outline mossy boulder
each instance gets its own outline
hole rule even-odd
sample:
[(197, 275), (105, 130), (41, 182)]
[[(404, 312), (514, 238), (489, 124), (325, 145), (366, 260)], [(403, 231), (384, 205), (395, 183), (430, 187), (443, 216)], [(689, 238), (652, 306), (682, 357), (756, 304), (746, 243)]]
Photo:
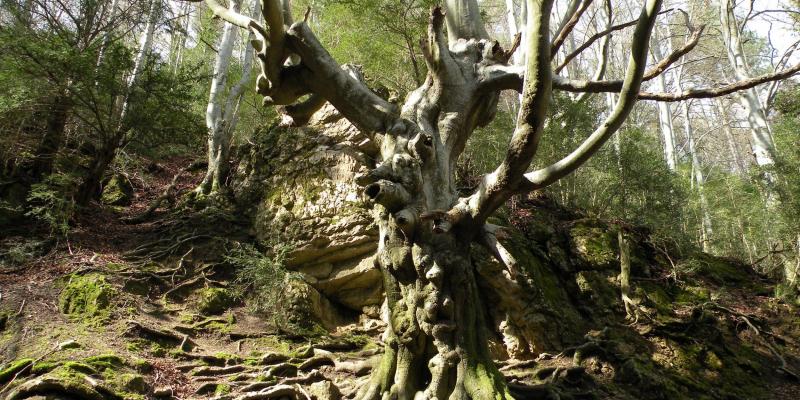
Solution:
[(64, 288), (59, 297), (59, 310), (63, 313), (73, 318), (79, 319), (104, 320), (108, 318), (112, 307), (112, 301), (117, 291), (108, 283), (103, 275), (97, 274), (89, 274), (87, 275), (71, 275), (67, 284)]
[(368, 207), (363, 203), (362, 190), (355, 182), (356, 176), (367, 171), (373, 157), (365, 155), (363, 145), (373, 146), (362, 133), (339, 115), (333, 107), (326, 105), (303, 129), (273, 126), (254, 136), (254, 143), (240, 149), (241, 162), (233, 186), (238, 203), (249, 205), (255, 237), (266, 247), (273, 247), (279, 244), (291, 248), (284, 262), (284, 268), (302, 273), (307, 283), (323, 296), (336, 303), (355, 312), (360, 312), (363, 307), (380, 305), (383, 301), (381, 293), (382, 275), (368, 258), (376, 252), (378, 241), (378, 231)]
[(127, 373), (123, 373), (118, 375), (115, 380), (118, 386), (125, 391), (135, 393), (146, 393), (148, 390), (148, 386), (143, 376), (138, 374)]
[(751, 267), (735, 260), (715, 256), (705, 253), (695, 253), (680, 263), (679, 269), (687, 275), (705, 280), (716, 285), (725, 286), (737, 287), (744, 284), (750, 284), (756, 282), (756, 274)]
[(215, 315), (220, 314), (227, 310), (235, 304), (235, 298), (229, 290), (224, 288), (204, 288), (198, 292), (199, 297), (197, 305), (198, 310), (201, 314), (210, 315)]
[(123, 175), (119, 174), (115, 174), (105, 185), (101, 197), (102, 203), (109, 205), (125, 206), (131, 204), (134, 192), (133, 187), (129, 179)]
[(606, 227), (598, 222), (590, 219), (576, 221), (570, 232), (572, 250), (585, 264), (589, 269), (604, 269), (611, 268), (618, 265), (618, 247), (616, 238), (616, 234)]

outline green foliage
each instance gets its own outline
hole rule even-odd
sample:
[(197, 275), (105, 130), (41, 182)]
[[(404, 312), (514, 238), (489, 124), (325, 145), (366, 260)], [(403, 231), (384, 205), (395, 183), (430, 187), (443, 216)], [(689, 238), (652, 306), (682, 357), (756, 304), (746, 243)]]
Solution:
[[(693, 248), (692, 237), (685, 235), (686, 225), (698, 225), (699, 219), (690, 215), (684, 201), (690, 195), (682, 177), (669, 171), (664, 163), (660, 144), (651, 132), (639, 127), (628, 125), (607, 143), (584, 165), (575, 172), (544, 190), (547, 194), (564, 206), (585, 210), (591, 216), (607, 219), (623, 219), (631, 223), (651, 227), (655, 241), (667, 241), (686, 249)], [(575, 101), (565, 94), (555, 93), (550, 122), (545, 128), (532, 169), (541, 168), (560, 160), (580, 145), (600, 122), (601, 110), (597, 101)], [(502, 109), (490, 125), (475, 132), (467, 146), (461, 165), (475, 173), (484, 173), (493, 170), (505, 156), (508, 142), (514, 129), (515, 113)]]
[[(426, 73), (425, 64), (419, 48), (419, 39), (425, 36), (429, 10), (437, 2), (429, 0), (363, 0), (347, 1), (325, 0), (320, 3), (314, 3), (315, 16), (312, 27), (337, 61), (362, 65), (367, 76), (374, 77), (383, 85), (387, 86), (402, 98), (409, 92), (423, 82)], [(304, 10), (303, 4), (294, 10)], [(374, 38), (378, 40), (364, 40), (364, 38)]]
[(25, 214), (47, 225), (52, 233), (64, 236), (69, 232), (69, 223), (76, 209), (75, 197), (77, 188), (80, 182), (79, 177), (73, 174), (63, 173), (55, 173), (45, 177), (43, 181), (33, 184), (27, 197), (29, 211)]
[(237, 268), (237, 283), (240, 298), (246, 296), (249, 300), (248, 304), (254, 312), (271, 315), (274, 322), (278, 323), (284, 319), (286, 311), (285, 297), (287, 293), (286, 289), (291, 281), (299, 278), (298, 274), (287, 270), (284, 266), (287, 256), (292, 250), (289, 246), (280, 244), (273, 247), (266, 255), (250, 244), (242, 244), (225, 255), (225, 260)]

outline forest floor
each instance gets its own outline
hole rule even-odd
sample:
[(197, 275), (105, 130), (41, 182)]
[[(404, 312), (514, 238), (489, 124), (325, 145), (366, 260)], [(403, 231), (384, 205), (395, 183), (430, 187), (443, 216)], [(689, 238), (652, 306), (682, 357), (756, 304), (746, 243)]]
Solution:
[[(68, 238), (54, 243), (46, 233), (18, 231), (0, 239), (0, 249), (5, 249), (5, 264), (0, 266), (0, 398), (21, 399), (33, 395), (58, 394), (82, 399), (205, 398), (227, 399), (290, 398), (315, 399), (350, 398), (381, 355), (380, 322), (363, 320), (328, 334), (285, 332), (228, 295), (233, 275), (223, 263), (210, 261), (206, 255), (175, 249), (158, 262), (132, 256), (162, 228), (158, 221), (139, 224), (122, 222), (141, 213), (160, 195), (187, 160), (171, 160), (144, 176), (131, 176), (136, 192), (130, 207), (94, 205), (78, 217)], [(715, 395), (714, 379), (740, 379), (727, 364), (731, 360), (752, 379), (768, 381), (771, 389), (762, 399), (800, 399), (800, 383), (794, 375), (800, 359), (800, 322), (795, 309), (772, 298), (768, 281), (758, 291), (749, 286), (730, 290), (699, 312), (697, 306), (671, 304), (670, 318), (642, 316), (638, 321), (587, 332), (586, 343), (555, 354), (543, 353), (531, 360), (498, 360), (499, 367), (513, 387), (525, 389), (525, 398), (591, 399), (638, 398), (636, 390), (657, 391), (662, 387), (649, 385), (682, 385), (708, 393), (691, 398), (744, 398), (748, 396)], [(652, 353), (652, 359), (662, 364), (678, 364), (691, 357), (702, 377), (677, 375), (668, 383), (642, 361), (619, 354), (637, 352), (641, 344)], [(733, 339), (704, 321), (711, 313), (735, 326)], [(178, 181), (178, 188), (189, 189), (198, 183), (201, 174), (192, 172)], [(674, 342), (686, 341), (690, 351), (676, 349)], [(753, 343), (745, 351), (732, 341)], [(704, 345), (707, 333), (716, 345)], [(707, 290), (713, 292), (715, 283), (706, 281)], [(648, 398), (670, 398), (651, 394)]]

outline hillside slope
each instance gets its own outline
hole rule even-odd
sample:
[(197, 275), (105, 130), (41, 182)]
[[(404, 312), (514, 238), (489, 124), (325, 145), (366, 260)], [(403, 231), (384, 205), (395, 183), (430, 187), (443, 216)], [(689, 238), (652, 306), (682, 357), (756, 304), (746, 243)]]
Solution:
[[(33, 259), (11, 262), (10, 253), (35, 248), (36, 238), (23, 235), (3, 239), (5, 263), (0, 271), (0, 363), (0, 393), (4, 399), (22, 399), (42, 395), (52, 398), (102, 399), (187, 398), (245, 399), (268, 398), (350, 398), (381, 352), (380, 336), (383, 326), (373, 292), (364, 290), (368, 278), (352, 283), (351, 276), (371, 277), (366, 269), (344, 279), (324, 278), (342, 285), (319, 286), (322, 280), (294, 265), (280, 294), (280, 307), (254, 313), (253, 287), (242, 289), (235, 279), (242, 264), (229, 257), (245, 243), (259, 243), (252, 212), (233, 207), (209, 207), (193, 212), (186, 204), (180, 213), (168, 213), (147, 224), (131, 226), (118, 221), (128, 211), (112, 207), (96, 209), (75, 228), (82, 233)], [(771, 298), (775, 283), (758, 275), (747, 265), (701, 253), (682, 256), (651, 244), (646, 230), (625, 226), (632, 245), (632, 297), (638, 304), (635, 318), (626, 318), (619, 286), (617, 225), (559, 208), (545, 198), (516, 201), (494, 223), (508, 227), (502, 240), (517, 263), (511, 271), (477, 248), (474, 255), (482, 283), (494, 357), (519, 399), (795, 399), (800, 397), (800, 319), (795, 308)], [(348, 265), (361, 265), (352, 251), (344, 258)]]

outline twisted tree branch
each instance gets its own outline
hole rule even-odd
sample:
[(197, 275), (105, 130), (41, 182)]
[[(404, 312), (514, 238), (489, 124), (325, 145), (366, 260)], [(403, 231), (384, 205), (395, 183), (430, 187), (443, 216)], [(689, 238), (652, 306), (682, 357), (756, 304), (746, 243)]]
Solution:
[(639, 89), (642, 84), (646, 63), (650, 38), (662, 0), (648, 0), (641, 14), (634, 33), (630, 57), (625, 77), (616, 106), (600, 127), (595, 130), (577, 149), (561, 160), (545, 168), (525, 174), (526, 180), (517, 188), (520, 192), (533, 190), (545, 187), (553, 183), (572, 172), (586, 161), (620, 128), (632, 109), (636, 102)]

